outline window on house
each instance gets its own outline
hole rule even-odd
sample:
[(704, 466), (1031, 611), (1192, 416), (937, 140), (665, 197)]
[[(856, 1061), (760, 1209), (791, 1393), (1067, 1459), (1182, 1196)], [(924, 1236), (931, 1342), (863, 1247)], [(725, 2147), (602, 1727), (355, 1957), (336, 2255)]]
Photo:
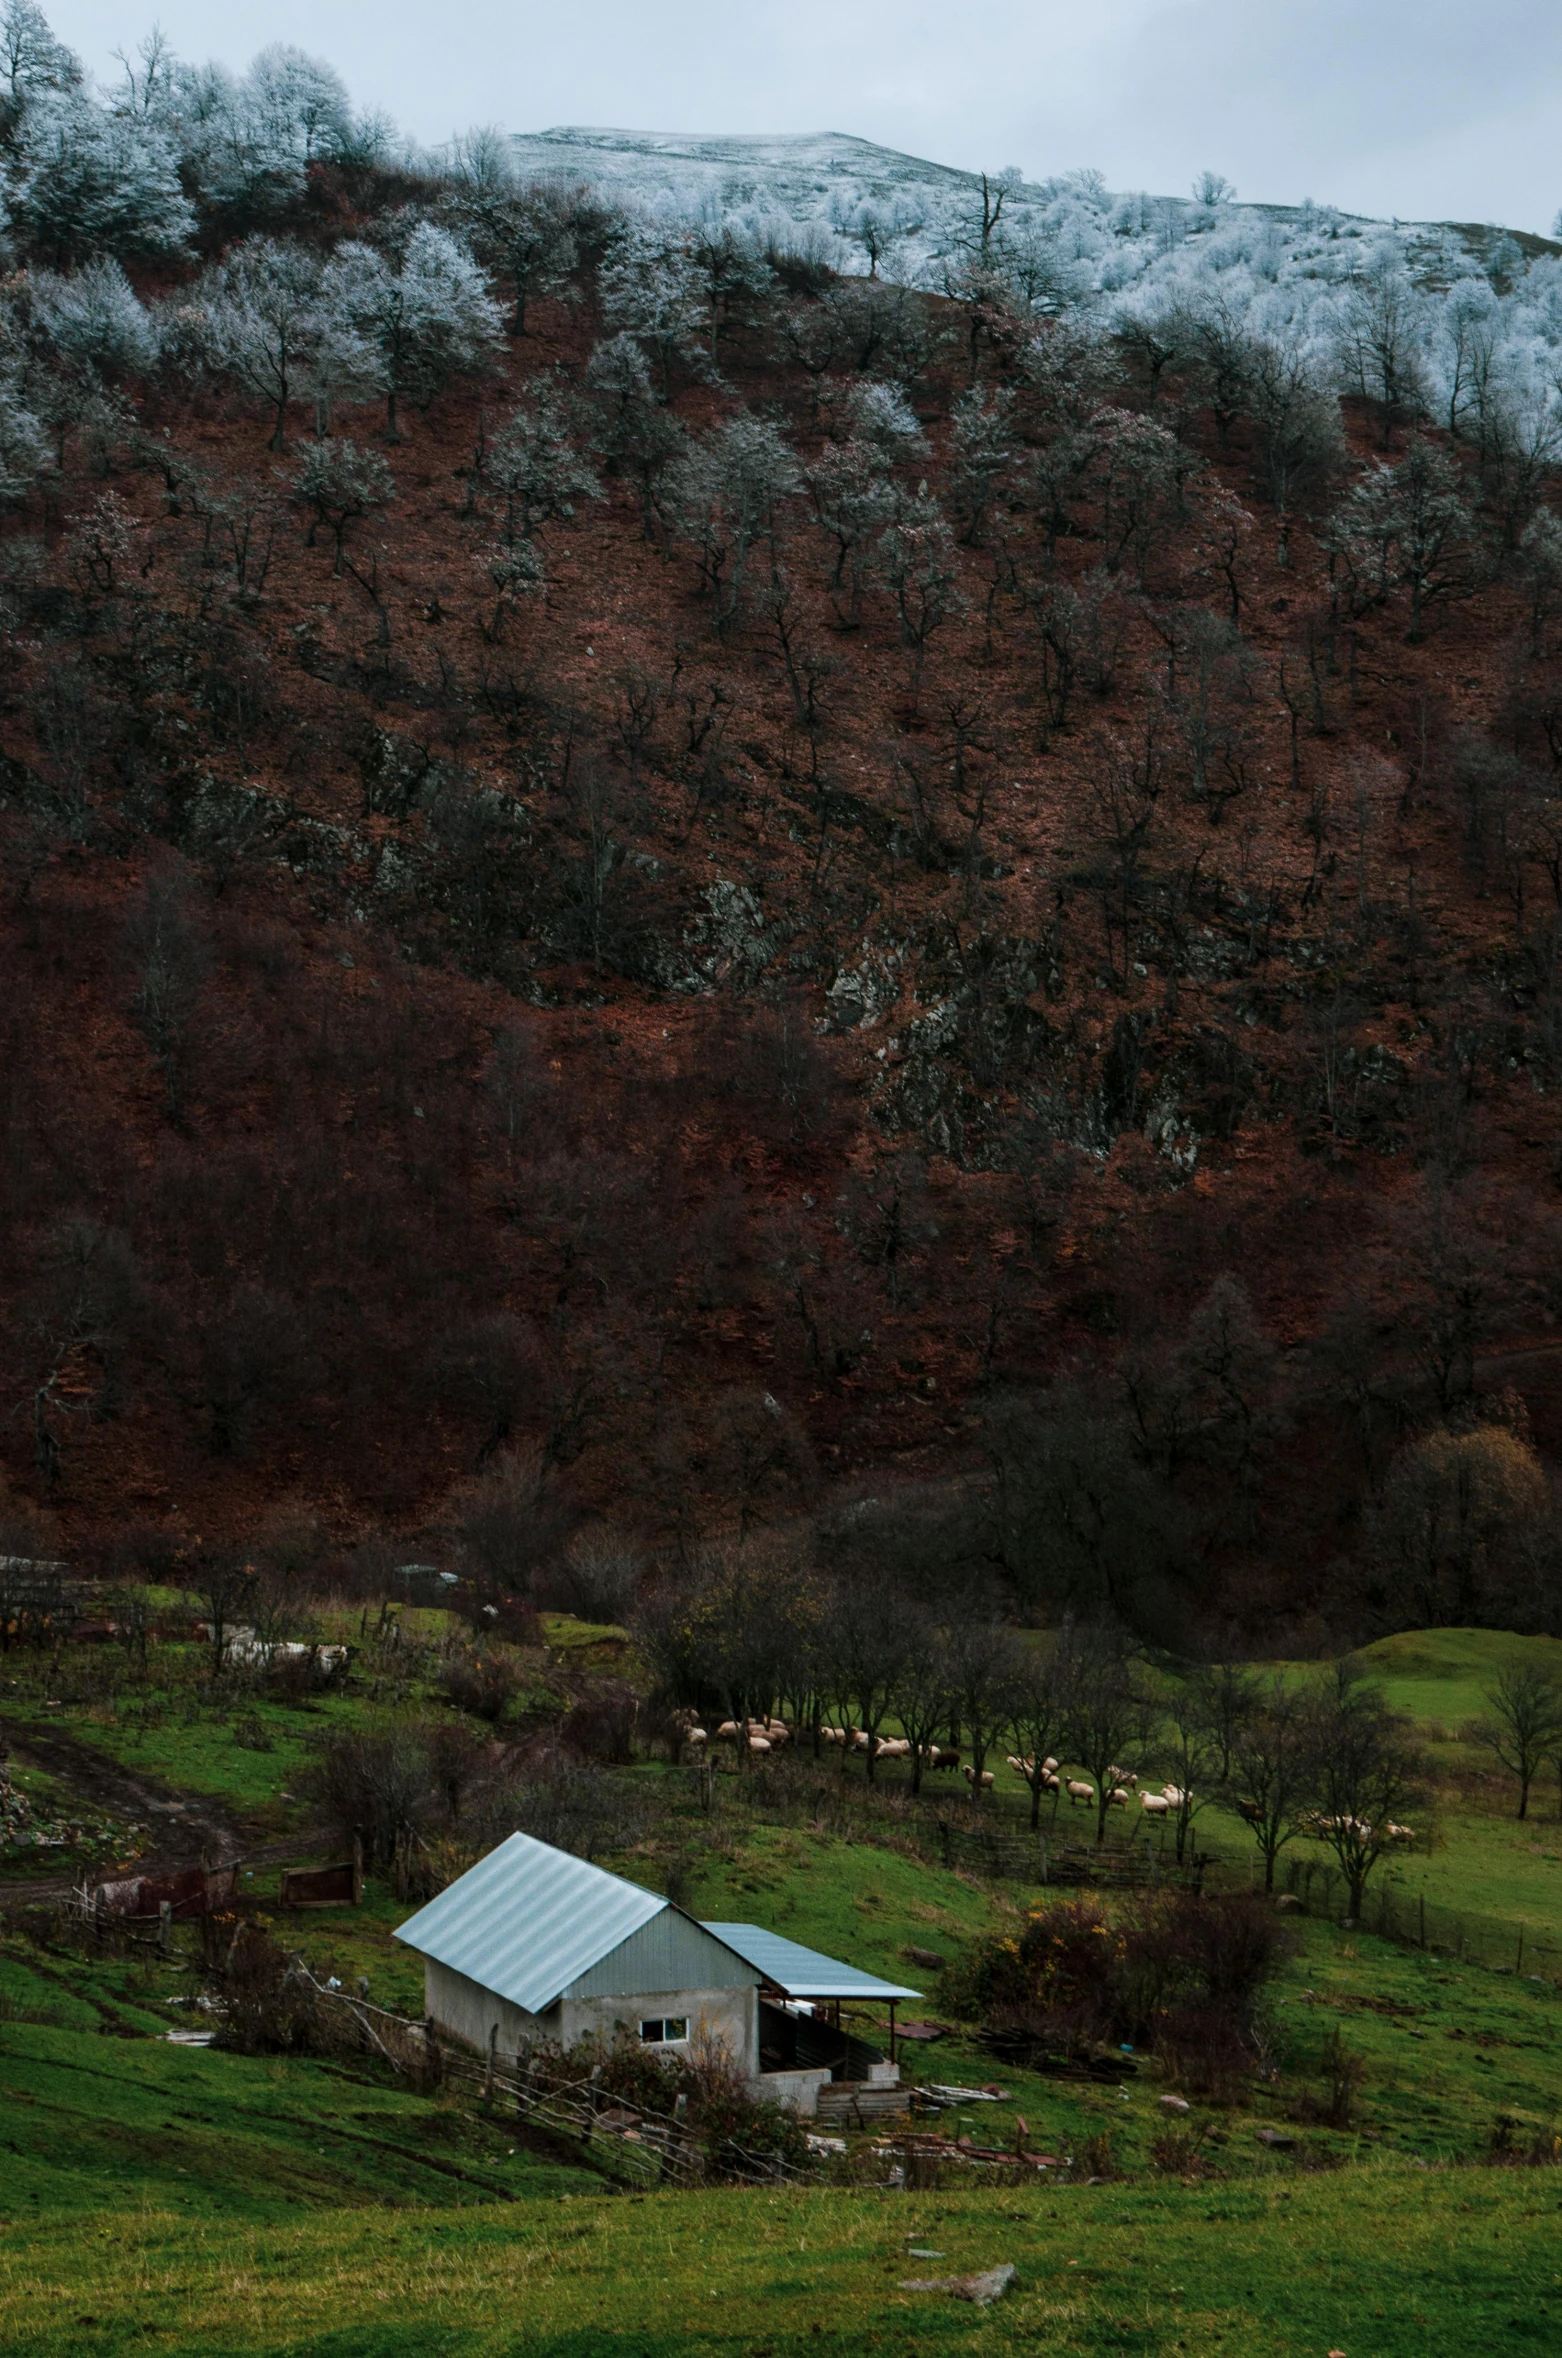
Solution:
[(647, 2018), (640, 2023), (640, 2038), (643, 2043), (658, 2045), (687, 2042), (688, 2036), (688, 2019), (684, 2017)]

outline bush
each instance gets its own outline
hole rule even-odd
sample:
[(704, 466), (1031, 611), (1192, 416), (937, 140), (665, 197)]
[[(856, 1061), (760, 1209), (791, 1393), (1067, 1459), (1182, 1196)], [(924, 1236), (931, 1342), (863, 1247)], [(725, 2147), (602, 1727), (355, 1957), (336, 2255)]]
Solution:
[(758, 2099), (721, 2040), (696, 2036), (682, 2053), (649, 2049), (625, 2032), (608, 2041), (590, 2035), (571, 2046), (540, 2044), (529, 2052), (533, 2071), (552, 2087), (576, 2084), (594, 2076), (601, 2092), (632, 2108), (671, 2117), (680, 2096), (686, 2100), (685, 2123), (705, 2150), (707, 2170), (715, 2176), (744, 2174), (757, 2161), (804, 2169), (810, 2160), (806, 2129), (798, 2115), (768, 2099)]
[(366, 1864), (385, 1867), (393, 1861), (402, 1835), (415, 1831), (431, 1806), (431, 1779), (426, 1749), (411, 1730), (401, 1729), (381, 1732), (339, 1731), (328, 1738), (305, 1780), (306, 1789), (322, 1808), (346, 1846), (356, 1836), (361, 1840)]
[(954, 1980), (954, 2002), (979, 2017), (986, 2038), (1014, 2060), (1081, 2062), (1098, 2050), (1127, 2043), (1155, 2051), (1174, 2074), (1205, 2092), (1219, 2092), (1252, 2061), (1254, 2003), (1280, 1948), (1283, 1929), (1263, 1899), (1244, 1894), (1213, 1898), (1187, 1891), (1147, 1897), (1112, 1916), (1092, 1899), (1054, 1902), (1035, 1909), (1022, 1933), (985, 1944)]
[(514, 1665), (505, 1656), (492, 1649), (456, 1644), (448, 1649), (439, 1668), (439, 1691), (456, 1707), (494, 1724), (500, 1721), (519, 1689), (520, 1681)]
[(241, 1922), (231, 1942), (221, 1972), (223, 2010), (215, 2044), (246, 2054), (307, 2053), (332, 2055), (354, 2052), (357, 2033), (345, 2010), (331, 2005), (298, 1973), (290, 1956), (258, 1925)]

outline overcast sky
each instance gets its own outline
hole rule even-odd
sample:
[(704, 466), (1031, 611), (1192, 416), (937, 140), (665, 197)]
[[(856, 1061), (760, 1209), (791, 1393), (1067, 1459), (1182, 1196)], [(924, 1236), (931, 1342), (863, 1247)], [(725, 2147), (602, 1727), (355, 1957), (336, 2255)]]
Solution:
[[(1115, 187), (1183, 194), (1196, 170), (1223, 170), (1247, 199), (1294, 202), (1308, 196), (1372, 215), (1494, 221), (1546, 232), (1562, 203), (1562, 0), (936, 0), (550, 0), (224, 0), (149, 0), (180, 55), (242, 63), (264, 43), (287, 39), (333, 61), (360, 103), (379, 105), (425, 142), (483, 120), (530, 131), (565, 124), (708, 132), (847, 132), (970, 169), (1019, 163), (1029, 178), (1091, 164)], [(130, 0), (44, 0), (52, 21), (102, 78), (147, 28)]]

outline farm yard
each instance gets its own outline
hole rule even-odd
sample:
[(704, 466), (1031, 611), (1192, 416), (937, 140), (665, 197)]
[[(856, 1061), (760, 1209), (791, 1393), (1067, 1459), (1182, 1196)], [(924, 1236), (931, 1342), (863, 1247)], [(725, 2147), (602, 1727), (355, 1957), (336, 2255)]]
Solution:
[[(1555, 2245), (1562, 2076), (1556, 1784), (1541, 1779), (1519, 1824), (1512, 1782), (1472, 1732), (1503, 1669), (1551, 1662), (1555, 1643), (1448, 1630), (1381, 1640), (1364, 1663), (1426, 1750), (1415, 1842), (1382, 1854), (1360, 1925), (1346, 1929), (1327, 1846), (1301, 1835), (1279, 1851), (1278, 1902), (1251, 1901), (1256, 1845), (1227, 1793), (1194, 1818), (1180, 1883), (1171, 1825), (1117, 1810), (1097, 1850), (1093, 1815), (1049, 1794), (1033, 1831), (1029, 1785), (995, 1746), (992, 1789), (929, 1774), (913, 1796), (909, 1760), (794, 1740), (739, 1766), (733, 1744), (690, 1748), (653, 1706), (651, 1666), (625, 1631), (557, 1615), (485, 1648), (506, 1695), (489, 1718), (451, 1698), (472, 1671), (470, 1634), (454, 1610), (321, 1607), (313, 1641), (352, 1649), (346, 1673), (316, 1685), (213, 1662), (175, 1590), (150, 1599), (162, 1629), (140, 1659), (109, 1644), (12, 1645), (0, 1672), (12, 1807), (0, 1884), (0, 2344), (22, 2351), (377, 2353), (782, 2353), (868, 2347), (1324, 2353), (1551, 2347), (1562, 2295)], [(511, 1812), (701, 1918), (749, 1922), (923, 1990), (899, 2053), (909, 2113), (829, 2123), (807, 2168), (765, 2185), (657, 2189), (460, 2073), (427, 2085), (357, 2037), (237, 2051), (225, 2028), (223, 1963), (238, 1931), (306, 1961), (312, 1979), (414, 2023), (423, 2012), (420, 1960), (391, 1937), (418, 1897), (466, 1863), (455, 1831), (369, 1859), (360, 1903), (284, 1909), (283, 1874), (342, 1854), (343, 1824), (323, 1766), (346, 1746), (399, 1734), (480, 1776), (484, 1747), (512, 1753)], [(1211, 1905), (1256, 1904), (1275, 1932), (1240, 2070), (1224, 2074), (1135, 2041), (1085, 2043), (1069, 2058), (997, 2036), (991, 1974), (1034, 1925), (1098, 1919), (1116, 1934), (1189, 1888), (1194, 1863)], [(236, 1866), (234, 1896), (217, 1917), (127, 1928), (64, 1905), (71, 1888), (187, 1861), (199, 1847)], [(1009, 2265), (1018, 2273), (993, 2308), (902, 2284)], [(855, 2028), (883, 2044), (889, 2025), (867, 2013)], [(1378, 1937), (1384, 1894), (1400, 1939)]]

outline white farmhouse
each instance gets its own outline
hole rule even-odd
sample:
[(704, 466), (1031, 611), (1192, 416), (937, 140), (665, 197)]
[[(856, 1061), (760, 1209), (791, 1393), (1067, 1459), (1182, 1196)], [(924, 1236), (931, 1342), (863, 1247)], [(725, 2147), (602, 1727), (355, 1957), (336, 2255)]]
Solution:
[(426, 2014), (441, 2032), (474, 2049), (512, 2057), (537, 2041), (626, 2034), (655, 2047), (677, 2048), (702, 2035), (719, 2040), (757, 2089), (812, 2115), (822, 2086), (835, 2083), (888, 2089), (899, 2079), (894, 2058), (850, 2034), (839, 2020), (843, 2002), (889, 2007), (917, 1994), (746, 1924), (701, 1924), (671, 1902), (545, 1843), (516, 1832), (396, 1931), (395, 1936), (424, 1957)]

